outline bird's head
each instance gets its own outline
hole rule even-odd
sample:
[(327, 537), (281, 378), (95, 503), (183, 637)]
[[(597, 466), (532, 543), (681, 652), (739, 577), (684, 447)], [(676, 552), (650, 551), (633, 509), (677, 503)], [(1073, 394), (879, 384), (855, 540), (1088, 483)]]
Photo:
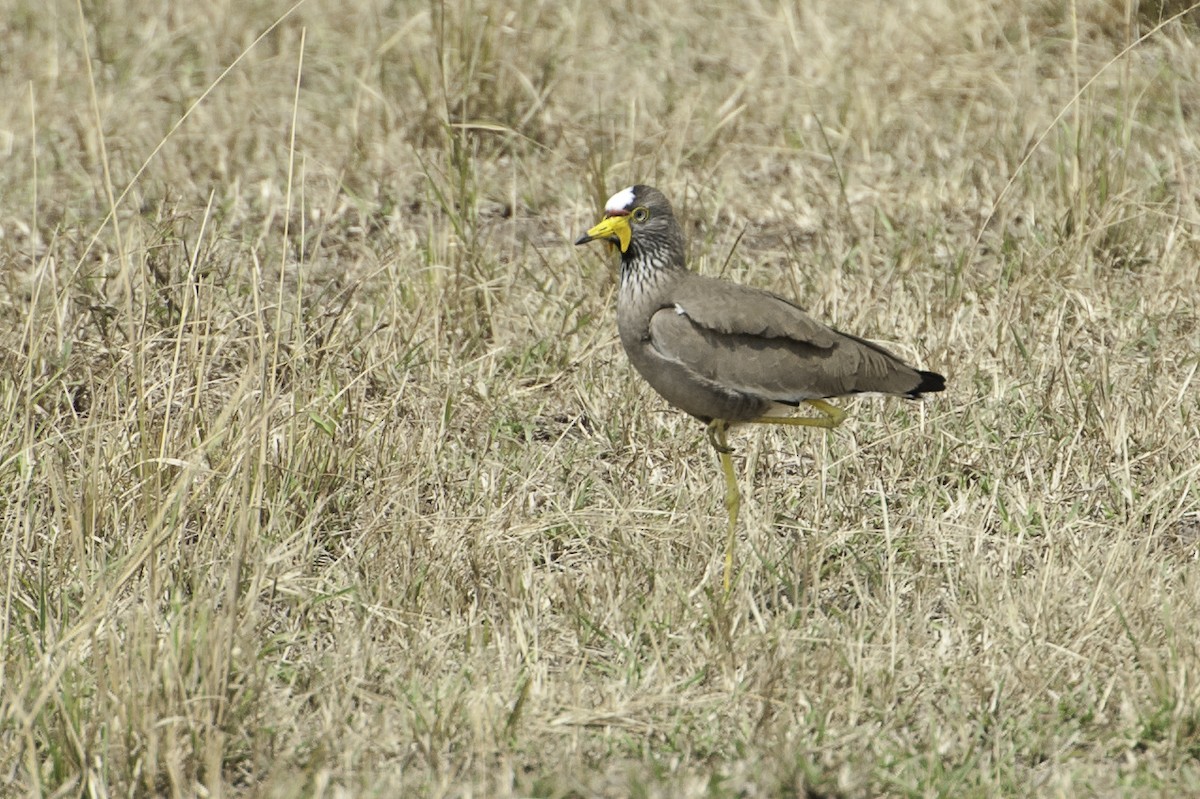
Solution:
[(618, 247), (623, 255), (629, 254), (632, 245), (636, 250), (639, 243), (660, 239), (672, 234), (677, 226), (669, 203), (663, 194), (653, 187), (639, 184), (619, 191), (607, 200), (605, 207), (605, 217), (576, 241), (577, 246), (596, 240), (606, 240), (610, 245)]

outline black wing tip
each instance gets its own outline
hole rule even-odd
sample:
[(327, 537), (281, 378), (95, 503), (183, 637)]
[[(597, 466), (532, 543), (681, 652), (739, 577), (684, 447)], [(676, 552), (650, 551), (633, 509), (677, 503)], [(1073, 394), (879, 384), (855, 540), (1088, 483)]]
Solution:
[(945, 388), (945, 376), (934, 372), (918, 370), (918, 374), (922, 381), (907, 393), (909, 397), (914, 399), (919, 398), (925, 393), (942, 392)]

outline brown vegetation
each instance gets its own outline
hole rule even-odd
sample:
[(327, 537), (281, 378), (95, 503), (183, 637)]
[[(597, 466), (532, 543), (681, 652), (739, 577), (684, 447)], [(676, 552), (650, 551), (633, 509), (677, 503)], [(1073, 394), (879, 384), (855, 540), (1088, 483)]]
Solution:
[[(0, 15), (0, 552), (0, 793), (66, 796), (1179, 796), (1200, 794), (1200, 330), (1196, 265), (1200, 248), (1200, 47), (1173, 2), (1142, 13), (1118, 4), (921, 0), (893, 3), (389, 3), (37, 3), (13, 0)], [(722, 595), (723, 491), (700, 425), (667, 408), (631, 371), (615, 339), (612, 262), (571, 245), (612, 191), (640, 180), (665, 189), (687, 227), (693, 267), (792, 296), (823, 320), (885, 341), (909, 361), (947, 374), (950, 390), (922, 404), (861, 398), (835, 433), (752, 429), (735, 437), (744, 495), (736, 588)]]

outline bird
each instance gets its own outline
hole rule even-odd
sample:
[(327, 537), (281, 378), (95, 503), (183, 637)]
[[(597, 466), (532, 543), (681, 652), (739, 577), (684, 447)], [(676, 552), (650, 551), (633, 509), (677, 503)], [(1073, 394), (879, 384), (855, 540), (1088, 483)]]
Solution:
[[(717, 453), (724, 478), (728, 529), (723, 584), (726, 595), (730, 591), (741, 499), (727, 435), (732, 426), (746, 424), (789, 425), (833, 429), (843, 422), (848, 414), (825, 400), (862, 393), (877, 393), (914, 399), (946, 389), (944, 375), (914, 368), (882, 346), (823, 324), (790, 300), (763, 289), (697, 274), (685, 264), (685, 235), (665, 194), (653, 187), (639, 183), (614, 193), (606, 202), (603, 219), (576, 240), (576, 246), (603, 240), (620, 252), (621, 261), (616, 313), (619, 338), (631, 364), (646, 382), (671, 405), (705, 424), (709, 442)], [(790, 416), (802, 404), (815, 411), (816, 416)]]

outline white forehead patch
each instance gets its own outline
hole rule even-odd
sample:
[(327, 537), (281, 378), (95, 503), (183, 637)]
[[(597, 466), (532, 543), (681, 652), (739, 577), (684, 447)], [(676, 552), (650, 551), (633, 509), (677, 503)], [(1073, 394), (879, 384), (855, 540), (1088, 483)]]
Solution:
[(628, 187), (616, 193), (609, 198), (605, 206), (605, 212), (610, 213), (628, 211), (635, 201), (634, 191), (633, 187)]

